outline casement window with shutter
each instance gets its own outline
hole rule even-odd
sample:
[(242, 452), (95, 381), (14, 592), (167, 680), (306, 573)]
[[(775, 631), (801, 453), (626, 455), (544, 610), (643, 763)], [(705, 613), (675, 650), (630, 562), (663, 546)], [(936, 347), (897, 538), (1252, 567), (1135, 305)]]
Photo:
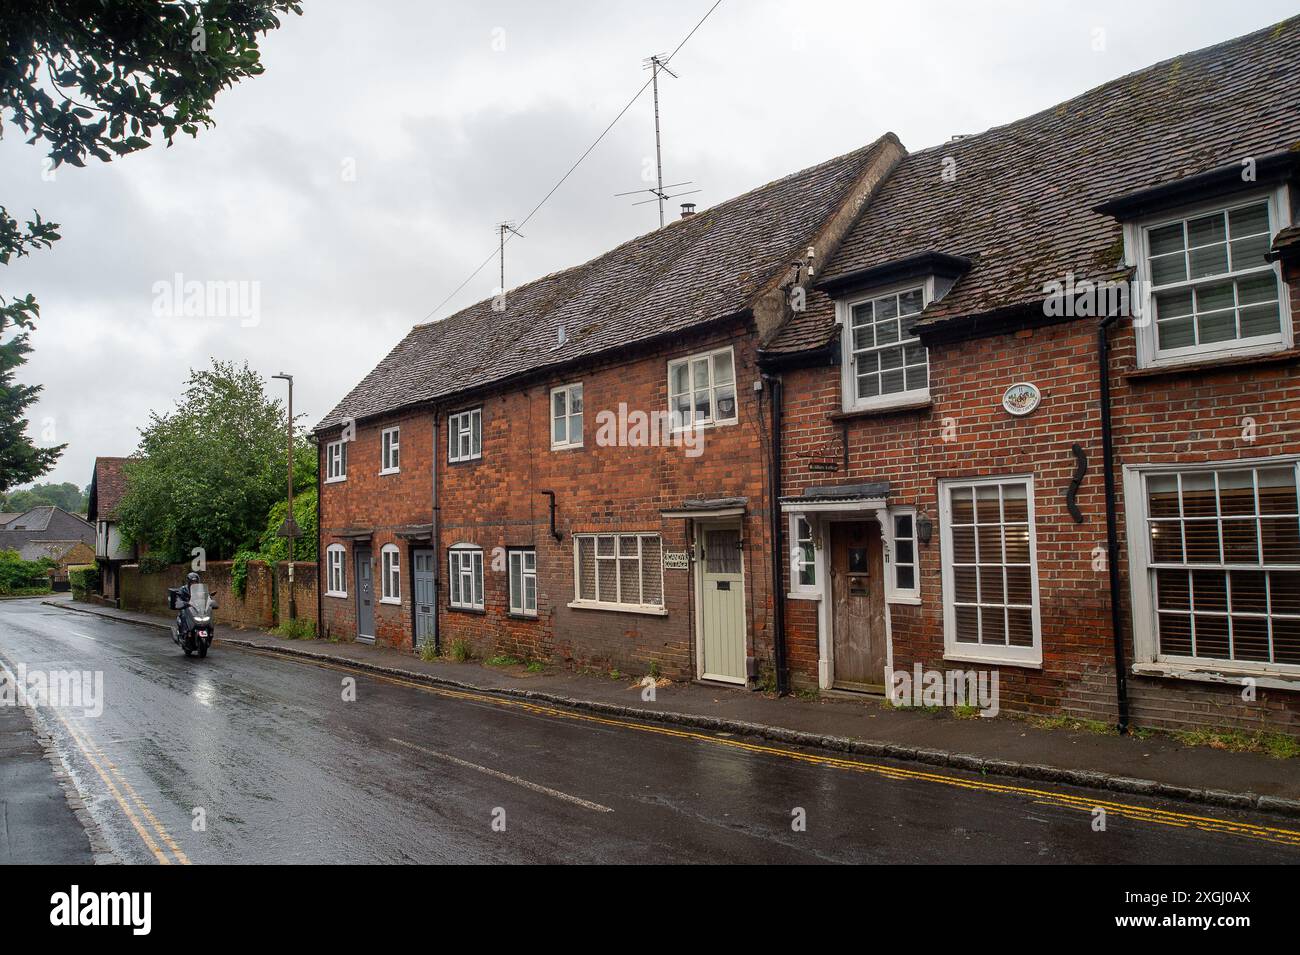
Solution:
[(1038, 666), (1042, 660), (1034, 520), (1033, 479), (1028, 477), (940, 481), (940, 516), (945, 626), (945, 654), (952, 658)]
[(1126, 472), (1135, 635), (1138, 663), (1166, 663), (1200, 669), (1216, 664), (1226, 672), (1300, 675), (1300, 502), (1297, 497), (1297, 462), (1291, 458), (1203, 466), (1132, 468)]
[(574, 534), (575, 598), (570, 606), (638, 612), (664, 612), (662, 538), (657, 534)]

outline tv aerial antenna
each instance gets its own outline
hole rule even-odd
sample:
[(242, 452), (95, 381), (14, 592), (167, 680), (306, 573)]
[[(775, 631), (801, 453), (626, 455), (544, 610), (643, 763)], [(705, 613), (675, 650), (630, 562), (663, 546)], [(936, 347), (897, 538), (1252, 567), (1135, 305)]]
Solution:
[(500, 277), (500, 291), (503, 296), (506, 289), (504, 263), (504, 250), (507, 234), (512, 234), (522, 238), (526, 238), (515, 226), (513, 220), (498, 222), (496, 228), (498, 233), (499, 243)]
[(652, 74), (651, 82), (653, 93), (655, 137), (656, 186), (615, 194), (620, 197), (650, 193), (651, 197), (632, 204), (637, 205), (658, 202), (659, 220), (660, 229), (665, 226), (664, 203), (669, 199), (684, 195), (698, 193), (701, 189), (694, 189), (670, 194), (667, 190), (693, 184), (690, 180), (665, 186), (663, 180), (658, 77), (661, 71), (674, 78), (679, 76), (666, 65), (666, 57), (662, 54), (655, 54), (643, 60), (643, 68), (651, 70)]

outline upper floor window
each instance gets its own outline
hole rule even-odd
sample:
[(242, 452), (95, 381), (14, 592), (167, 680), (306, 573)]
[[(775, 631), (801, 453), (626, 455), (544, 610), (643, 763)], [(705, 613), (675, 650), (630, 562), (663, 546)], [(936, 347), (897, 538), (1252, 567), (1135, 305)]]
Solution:
[(326, 443), (326, 483), (346, 480), (347, 470), (347, 449), (348, 443), (345, 439)]
[(381, 474), (397, 473), (400, 469), (400, 428), (393, 427), (381, 431)]
[(734, 423), (738, 421), (734, 359), (733, 349), (729, 347), (715, 351), (668, 362), (669, 404), (673, 431), (701, 425)]
[(1150, 287), (1149, 318), (1142, 352), (1146, 364), (1191, 358), (1204, 354), (1262, 351), (1290, 345), (1291, 333), (1287, 302), (1279, 267), (1264, 258), (1279, 227), (1278, 209), (1285, 207), (1284, 191), (1279, 197), (1264, 197), (1140, 227), (1141, 270)]
[(880, 407), (928, 397), (928, 353), (912, 329), (926, 303), (925, 285), (921, 285), (867, 298), (846, 302), (843, 307), (845, 346), (844, 392), (846, 410)]
[(551, 391), (551, 449), (558, 449), (579, 447), (583, 446), (583, 384), (577, 383), (556, 388)]
[(454, 462), (477, 459), (481, 457), (481, 426), (482, 416), (481, 409), (477, 408), (449, 416), (448, 429), (449, 453), (449, 461)]

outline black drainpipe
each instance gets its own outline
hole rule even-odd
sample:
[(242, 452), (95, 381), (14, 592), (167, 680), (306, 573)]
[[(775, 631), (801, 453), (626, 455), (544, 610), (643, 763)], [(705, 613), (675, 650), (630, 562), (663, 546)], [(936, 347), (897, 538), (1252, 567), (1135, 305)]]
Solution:
[[(439, 410), (436, 406), (432, 411), (431, 496), (431, 545), (433, 556), (434, 593), (433, 634), (435, 652), (441, 655), (440, 634), (441, 596), (441, 551), (439, 521), (439, 472), (438, 463), (440, 454), (439, 429)], [(415, 639), (413, 627), (413, 641)]]
[(317, 473), (317, 507), (318, 511), (317, 544), (318, 555), (316, 560), (317, 574), (316, 586), (317, 596), (317, 618), (316, 633), (318, 638), (326, 637), (323, 613), (323, 593), (326, 582), (322, 574), (323, 568), (323, 531), (321, 525), (321, 505), (323, 501), (322, 488), (322, 447), (318, 437), (314, 437), (317, 447), (318, 464)]
[(1129, 710), (1122, 619), (1120, 602), (1121, 588), (1119, 568), (1118, 520), (1114, 471), (1110, 385), (1110, 351), (1108, 332), (1118, 317), (1113, 315), (1105, 318), (1098, 325), (1097, 349), (1101, 414), (1103, 469), (1105, 497), (1107, 540), (1107, 558), (1109, 577), (1111, 620), (1115, 667), (1118, 716), (1117, 730), (1122, 736), (1128, 732)]
[(789, 693), (789, 678), (786, 660), (785, 631), (785, 594), (783, 570), (785, 550), (782, 543), (782, 524), (780, 506), (782, 443), (781, 439), (782, 381), (778, 376), (766, 378), (771, 390), (770, 400), (772, 437), (769, 466), (770, 516), (772, 548), (771, 562), (773, 595), (773, 637), (777, 692), (780, 697)]

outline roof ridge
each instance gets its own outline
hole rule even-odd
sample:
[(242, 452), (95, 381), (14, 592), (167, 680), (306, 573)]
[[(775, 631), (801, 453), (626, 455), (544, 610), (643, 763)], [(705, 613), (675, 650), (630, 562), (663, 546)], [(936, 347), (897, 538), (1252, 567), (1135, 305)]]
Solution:
[(1300, 26), (1300, 13), (1245, 34), (1215, 43), (1205, 47), (1172, 56), (1105, 81), (1069, 98), (1050, 105), (1035, 112), (987, 129), (910, 152), (905, 159), (919, 158), (937, 151), (959, 148), (970, 142), (1023, 125), (1027, 125), (1043, 116), (1056, 113), (1063, 108), (1098, 95), (1130, 81), (1135, 77), (1156, 72), (1162, 68), (1192, 58), (1200, 58), (1216, 51), (1257, 40), (1265, 34), (1279, 35), (1291, 26)]

